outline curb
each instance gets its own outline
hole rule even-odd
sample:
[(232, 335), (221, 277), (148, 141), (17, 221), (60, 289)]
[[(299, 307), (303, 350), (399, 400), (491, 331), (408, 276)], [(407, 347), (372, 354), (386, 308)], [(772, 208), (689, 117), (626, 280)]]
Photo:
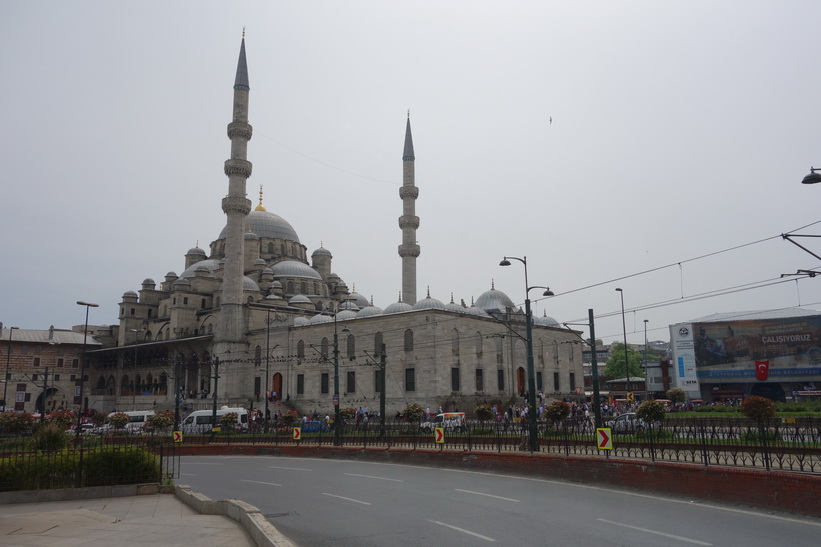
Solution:
[(219, 515), (225, 515), (241, 524), (259, 547), (296, 547), (293, 543), (279, 532), (255, 506), (238, 500), (230, 500), (212, 501), (207, 496), (192, 491), (190, 486), (182, 485), (176, 485), (175, 494), (177, 498), (200, 514)]

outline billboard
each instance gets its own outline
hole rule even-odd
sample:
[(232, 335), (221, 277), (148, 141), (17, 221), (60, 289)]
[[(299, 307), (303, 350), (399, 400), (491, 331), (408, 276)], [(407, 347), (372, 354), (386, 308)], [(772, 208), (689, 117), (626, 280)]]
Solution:
[(676, 385), (690, 392), (697, 392), (700, 383), (746, 383), (769, 382), (810, 384), (821, 379), (821, 315), (808, 315), (799, 317), (701, 322), (696, 322), (671, 326), (671, 336), (675, 369)]

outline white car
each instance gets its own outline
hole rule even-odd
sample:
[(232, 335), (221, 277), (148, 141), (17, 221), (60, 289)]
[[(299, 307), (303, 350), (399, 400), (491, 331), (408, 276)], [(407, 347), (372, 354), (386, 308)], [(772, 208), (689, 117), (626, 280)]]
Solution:
[(645, 429), (648, 425), (643, 419), (639, 418), (636, 414), (631, 412), (622, 414), (616, 418), (605, 423), (613, 432), (627, 434), (639, 433)]

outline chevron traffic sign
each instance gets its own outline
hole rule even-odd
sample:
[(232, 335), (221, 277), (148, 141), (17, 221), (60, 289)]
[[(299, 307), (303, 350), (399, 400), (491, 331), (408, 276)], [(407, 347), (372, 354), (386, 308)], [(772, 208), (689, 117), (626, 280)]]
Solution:
[(597, 428), (597, 444), (599, 449), (613, 449), (612, 443), (611, 430), (610, 428)]
[(437, 443), (444, 443), (444, 428), (438, 427), (434, 429), (435, 441)]

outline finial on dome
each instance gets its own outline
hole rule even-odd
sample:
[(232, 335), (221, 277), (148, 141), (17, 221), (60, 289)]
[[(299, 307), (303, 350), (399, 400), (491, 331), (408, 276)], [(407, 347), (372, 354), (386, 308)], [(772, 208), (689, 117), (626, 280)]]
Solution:
[(259, 194), (259, 203), (257, 207), (254, 209), (257, 211), (266, 211), (265, 207), (263, 205), (263, 189), (262, 185), (260, 185)]
[(370, 302), (371, 306), (375, 305), (372, 303), (374, 302), (373, 295), (372, 294), (370, 298)]
[(427, 298), (428, 298), (432, 297), (430, 295), (430, 290), (428, 285), (427, 288)]
[(243, 26), (242, 34), (242, 38), (244, 41), (245, 35), (245, 26)]
[(490, 290), (495, 290), (495, 280), (492, 279), (492, 289)]
[(450, 303), (453, 304), (455, 303), (454, 300), (453, 292), (451, 292), (451, 299)]
[(407, 116), (409, 120), (410, 117), (410, 109), (407, 110)]
[(402, 296), (401, 291), (399, 291), (398, 302), (402, 302)]

